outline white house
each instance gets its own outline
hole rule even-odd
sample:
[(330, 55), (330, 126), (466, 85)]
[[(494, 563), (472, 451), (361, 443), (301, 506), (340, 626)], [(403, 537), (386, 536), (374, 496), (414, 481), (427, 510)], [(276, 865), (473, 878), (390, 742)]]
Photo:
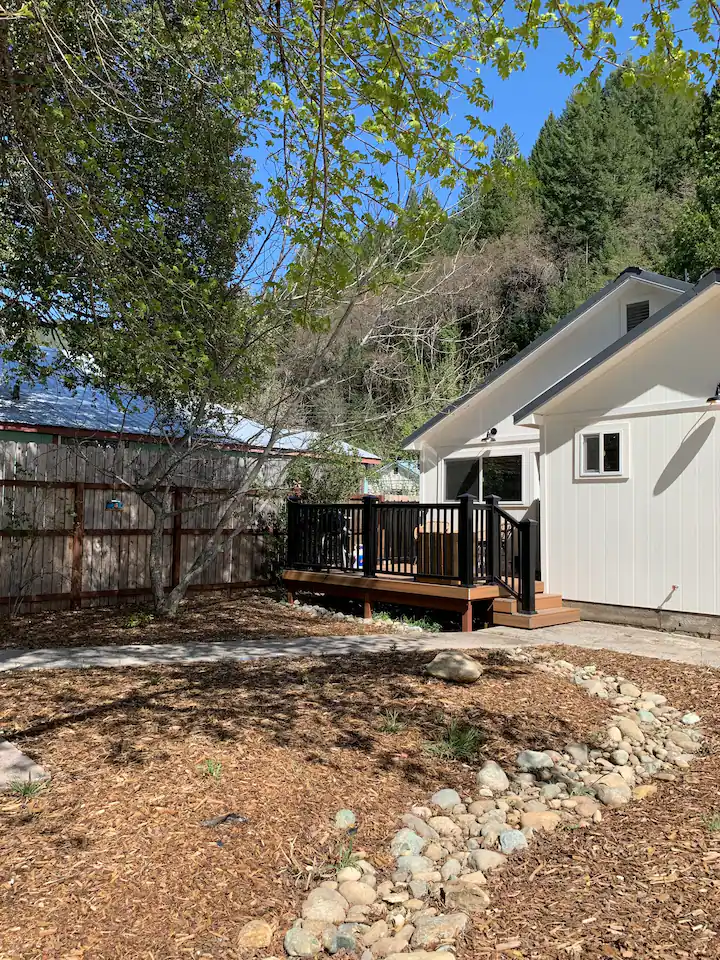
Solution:
[(480, 498), (496, 493), (507, 512), (540, 520), (541, 567), (545, 590), (560, 594), (588, 618), (720, 634), (720, 270), (709, 271), (695, 286), (632, 266), (490, 376), (479, 388), (448, 407), (406, 440), (404, 448), (420, 452), (422, 502), (450, 502), (466, 491)]

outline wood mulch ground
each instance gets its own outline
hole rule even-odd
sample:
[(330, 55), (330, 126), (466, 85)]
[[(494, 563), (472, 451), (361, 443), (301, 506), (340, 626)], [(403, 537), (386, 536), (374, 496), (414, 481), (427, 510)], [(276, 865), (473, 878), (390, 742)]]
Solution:
[(227, 592), (192, 596), (183, 602), (178, 616), (170, 620), (153, 618), (150, 610), (139, 606), (103, 607), (29, 614), (12, 619), (0, 618), (0, 649), (19, 647), (29, 649), (57, 647), (208, 642), (248, 638), (254, 640), (311, 636), (376, 634), (388, 631), (381, 623), (367, 624), (315, 618), (278, 601), (284, 594), (271, 588), (240, 591), (229, 597)]
[[(281, 954), (281, 931), (295, 913), (304, 886), (339, 854), (330, 822), (337, 808), (351, 806), (361, 820), (358, 843), (382, 867), (397, 816), (440, 786), (472, 787), (473, 768), (427, 755), (422, 748), (451, 716), (476, 725), (486, 732), (485, 754), (508, 761), (520, 747), (558, 747), (571, 738), (590, 737), (606, 719), (608, 707), (559, 678), (504, 664), (501, 656), (479, 652), (489, 666), (481, 683), (463, 689), (423, 678), (419, 667), (430, 655), (379, 655), (148, 669), (65, 671), (7, 674), (0, 679), (0, 729), (55, 774), (45, 795), (26, 803), (0, 798), (0, 959), (234, 957), (237, 934), (245, 920), (262, 915), (278, 925), (278, 936), (266, 954)], [(720, 957), (720, 831), (710, 830), (712, 814), (720, 813), (720, 671), (599, 651), (553, 647), (550, 654), (624, 675), (667, 696), (675, 706), (700, 712), (713, 749), (676, 783), (660, 783), (656, 797), (607, 814), (601, 824), (536, 839), (528, 853), (492, 879), (492, 909), (476, 921), (461, 958), (633, 958)], [(228, 811), (248, 816), (247, 824), (212, 830), (199, 822)], [(405, 728), (398, 735), (380, 731), (387, 711), (396, 711)], [(219, 779), (201, 775), (207, 759), (222, 763)]]
[[(602, 823), (587, 830), (566, 832), (533, 842), (528, 856), (514, 863), (493, 885), (493, 908), (475, 927), (466, 954), (475, 957), (554, 958), (632, 958), (636, 960), (671, 960), (696, 957), (720, 957), (720, 670), (646, 659), (607, 651), (591, 651), (570, 647), (548, 647), (551, 656), (580, 664), (592, 662), (607, 673), (621, 672), (647, 689), (665, 694), (673, 705), (700, 712), (712, 751), (694, 762), (691, 771), (675, 783), (660, 783), (656, 797), (607, 814)], [(507, 949), (498, 954), (497, 945), (507, 944)]]
[[(422, 749), (453, 718), (480, 728), (487, 738), (484, 753), (508, 759), (522, 747), (551, 748), (599, 729), (608, 709), (566, 682), (490, 656), (482, 683), (460, 688), (424, 677), (420, 669), (430, 654), (376, 654), (338, 658), (226, 663), (188, 667), (8, 673), (0, 676), (0, 732), (53, 772), (53, 783), (39, 798), (23, 803), (6, 795), (0, 798), (0, 958), (234, 958), (238, 931), (250, 917), (268, 917), (279, 929), (269, 953), (282, 954), (281, 936), (297, 911), (303, 888), (338, 858), (338, 839), (331, 826), (337, 809), (351, 807), (361, 823), (357, 841), (379, 866), (388, 865), (388, 847), (398, 816), (442, 786), (471, 788), (476, 767), (431, 756)], [(200, 822), (230, 812), (248, 817), (246, 824), (210, 829)], [(385, 718), (396, 713), (403, 726), (400, 733), (381, 732)], [(221, 765), (218, 778), (202, 774), (208, 760)]]

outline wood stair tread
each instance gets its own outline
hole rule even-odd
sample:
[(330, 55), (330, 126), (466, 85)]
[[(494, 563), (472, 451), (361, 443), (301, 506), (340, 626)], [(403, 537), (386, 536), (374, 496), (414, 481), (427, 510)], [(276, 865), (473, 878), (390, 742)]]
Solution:
[(580, 621), (580, 613), (578, 608), (559, 606), (542, 609), (533, 614), (496, 612), (494, 609), (492, 615), (493, 625), (512, 626), (523, 629), (532, 629)]

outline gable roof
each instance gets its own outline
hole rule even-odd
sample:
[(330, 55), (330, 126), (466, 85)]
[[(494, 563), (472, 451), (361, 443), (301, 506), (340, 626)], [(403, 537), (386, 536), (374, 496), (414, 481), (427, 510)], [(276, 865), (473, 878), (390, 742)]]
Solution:
[(682, 309), (700, 294), (714, 284), (720, 284), (720, 268), (714, 268), (702, 276), (695, 286), (689, 285), (689, 290), (677, 299), (648, 317), (647, 319), (618, 339), (539, 395), (514, 415), (514, 422), (518, 423), (540, 407), (544, 405), (641, 337), (648, 331), (662, 323)]
[(676, 291), (681, 295), (693, 289), (692, 284), (634, 266), (629, 266), (613, 279), (522, 350), (487, 376), (483, 382), (475, 388), (451, 403), (401, 442), (404, 449), (429, 430), (516, 366), (527, 357), (556, 336), (573, 322), (612, 293), (629, 280), (638, 279)]
[[(179, 422), (175, 424), (165, 422), (157, 410), (141, 398), (122, 395), (116, 401), (103, 391), (89, 386), (69, 387), (60, 376), (51, 373), (40, 383), (20, 383), (19, 399), (13, 392), (12, 384), (15, 363), (0, 361), (0, 430), (14, 426), (69, 430), (82, 435), (103, 434), (121, 434), (144, 438), (159, 437), (182, 427)], [(270, 439), (270, 430), (262, 424), (227, 410), (218, 410), (217, 422), (208, 430), (220, 445), (240, 446), (256, 451), (265, 447)], [(322, 438), (314, 431), (285, 430), (273, 449), (278, 454), (298, 454), (312, 450), (314, 444)], [(367, 462), (380, 463), (380, 458), (370, 452), (355, 448), (345, 442), (338, 442), (339, 451)], [(47, 347), (44, 352), (50, 364), (54, 351)]]

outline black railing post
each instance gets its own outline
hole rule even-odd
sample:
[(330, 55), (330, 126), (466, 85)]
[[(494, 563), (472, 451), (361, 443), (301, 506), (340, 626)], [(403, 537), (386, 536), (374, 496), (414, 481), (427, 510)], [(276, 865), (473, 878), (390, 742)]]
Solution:
[(498, 511), (500, 500), (496, 495), (490, 495), (484, 498), (488, 508), (487, 515), (487, 578), (494, 581), (500, 581), (500, 547), (501, 543), (500, 524), (500, 515)]
[(473, 515), (475, 498), (470, 492), (459, 496), (458, 560), (459, 575), (461, 586), (472, 587), (474, 583), (475, 565), (474, 522)]
[(375, 577), (377, 562), (378, 528), (378, 497), (373, 495), (364, 495), (363, 500), (363, 519), (362, 523), (363, 537), (363, 574), (367, 577)]
[(535, 602), (535, 594), (536, 584), (535, 580), (538, 534), (538, 522), (531, 519), (525, 519), (519, 522), (520, 540), (520, 567), (519, 612), (526, 614), (532, 614), (536, 613)]
[(287, 542), (286, 547), (287, 567), (293, 568), (298, 558), (298, 532), (299, 530), (297, 521), (298, 517), (299, 497), (292, 495), (287, 498), (287, 527), (286, 532)]

